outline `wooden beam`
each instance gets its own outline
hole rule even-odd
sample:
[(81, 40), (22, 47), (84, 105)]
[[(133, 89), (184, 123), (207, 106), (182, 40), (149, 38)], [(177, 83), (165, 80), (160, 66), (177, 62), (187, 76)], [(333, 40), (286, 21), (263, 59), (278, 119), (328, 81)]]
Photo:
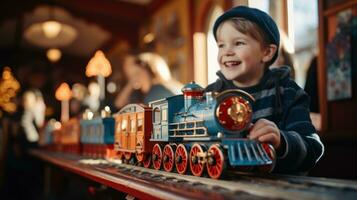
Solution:
[(99, 16), (107, 17), (108, 20), (113, 19), (131, 22), (134, 23), (138, 23), (147, 17), (148, 11), (145, 6), (136, 5), (131, 3), (113, 1), (83, 0), (54, 0), (55, 5), (60, 5), (71, 11), (74, 13), (78, 12), (84, 15), (90, 14), (94, 17)]

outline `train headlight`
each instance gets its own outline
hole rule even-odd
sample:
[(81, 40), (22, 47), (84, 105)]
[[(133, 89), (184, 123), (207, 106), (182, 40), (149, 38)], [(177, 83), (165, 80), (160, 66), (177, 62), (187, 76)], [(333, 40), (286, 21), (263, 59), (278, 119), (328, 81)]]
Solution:
[(231, 131), (241, 131), (247, 128), (249, 125), (251, 121), (253, 112), (252, 113), (252, 108), (250, 102), (240, 96), (231, 96), (222, 100), (220, 104), (218, 106), (216, 110), (216, 115), (217, 119), (221, 125), (223, 127)]

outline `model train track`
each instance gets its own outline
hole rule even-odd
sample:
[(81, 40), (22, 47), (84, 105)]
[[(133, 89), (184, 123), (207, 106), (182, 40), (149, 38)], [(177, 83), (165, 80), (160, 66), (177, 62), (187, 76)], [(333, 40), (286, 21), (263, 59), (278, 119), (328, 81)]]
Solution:
[[(172, 185), (181, 188), (201, 190), (205, 192), (215, 191), (215, 193), (219, 193), (227, 199), (242, 197), (243, 194), (251, 199), (253, 197), (259, 199), (338, 199), (342, 197), (345, 199), (357, 199), (357, 182), (332, 179), (298, 176), (276, 175), (271, 174), (265, 175), (242, 173), (238, 173), (233, 171), (227, 172), (231, 175), (225, 180), (215, 180), (203, 177), (197, 177), (189, 175), (183, 175), (156, 170), (125, 164), (117, 164), (102, 160), (95, 168), (100, 171), (114, 175), (118, 173), (126, 173), (151, 182), (155, 182)], [(112, 168), (118, 169), (113, 171)]]
[[(96, 176), (110, 180), (109, 186), (113, 187), (113, 183), (121, 184), (130, 189), (127, 191), (139, 190), (144, 191), (149, 194), (151, 198), (166, 199), (178, 198), (185, 199), (328, 199), (357, 199), (357, 181), (351, 181), (322, 178), (268, 174), (268, 175), (259, 174), (239, 173), (235, 171), (229, 171), (225, 180), (218, 180), (202, 177), (197, 177), (189, 175), (183, 175), (126, 164), (116, 163), (101, 159), (91, 159), (80, 156), (60, 153), (43, 153), (35, 152), (36, 156), (71, 170), (82, 175), (84, 173), (78, 171), (82, 170), (89, 174), (95, 172)], [(95, 179), (90, 175), (89, 178)]]

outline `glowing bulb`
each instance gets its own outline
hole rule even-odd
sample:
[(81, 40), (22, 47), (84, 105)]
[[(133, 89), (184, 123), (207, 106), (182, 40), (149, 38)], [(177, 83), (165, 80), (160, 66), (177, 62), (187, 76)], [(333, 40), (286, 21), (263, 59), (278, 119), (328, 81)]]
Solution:
[(42, 29), (44, 33), (47, 38), (54, 38), (58, 36), (61, 30), (61, 26), (62, 26), (59, 22), (55, 21), (47, 21), (42, 24)]
[(94, 115), (94, 113), (92, 112), (88, 112), (87, 117), (88, 121), (89, 120), (93, 119)]
[(107, 85), (107, 91), (110, 93), (114, 93), (117, 89), (117, 87), (115, 83), (113, 82), (109, 82)]
[(60, 50), (58, 49), (52, 48), (54, 49), (50, 49), (46, 51), (48, 52), (46, 54), (48, 59), (52, 62), (56, 62), (60, 59), (62, 54)]
[(144, 43), (148, 43), (152, 42), (155, 38), (154, 34), (153, 33), (149, 33), (145, 35), (143, 39)]
[(62, 126), (60, 122), (56, 121), (54, 124), (54, 128), (55, 130), (59, 130)]

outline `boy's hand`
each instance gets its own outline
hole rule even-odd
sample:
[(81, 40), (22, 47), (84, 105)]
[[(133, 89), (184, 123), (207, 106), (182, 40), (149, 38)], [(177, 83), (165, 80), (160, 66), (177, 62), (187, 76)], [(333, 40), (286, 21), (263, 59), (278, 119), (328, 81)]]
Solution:
[(256, 139), (261, 142), (266, 142), (271, 144), (277, 150), (280, 146), (281, 142), (280, 137), (280, 131), (274, 122), (264, 119), (259, 119), (252, 127), (248, 136), (249, 139)]

